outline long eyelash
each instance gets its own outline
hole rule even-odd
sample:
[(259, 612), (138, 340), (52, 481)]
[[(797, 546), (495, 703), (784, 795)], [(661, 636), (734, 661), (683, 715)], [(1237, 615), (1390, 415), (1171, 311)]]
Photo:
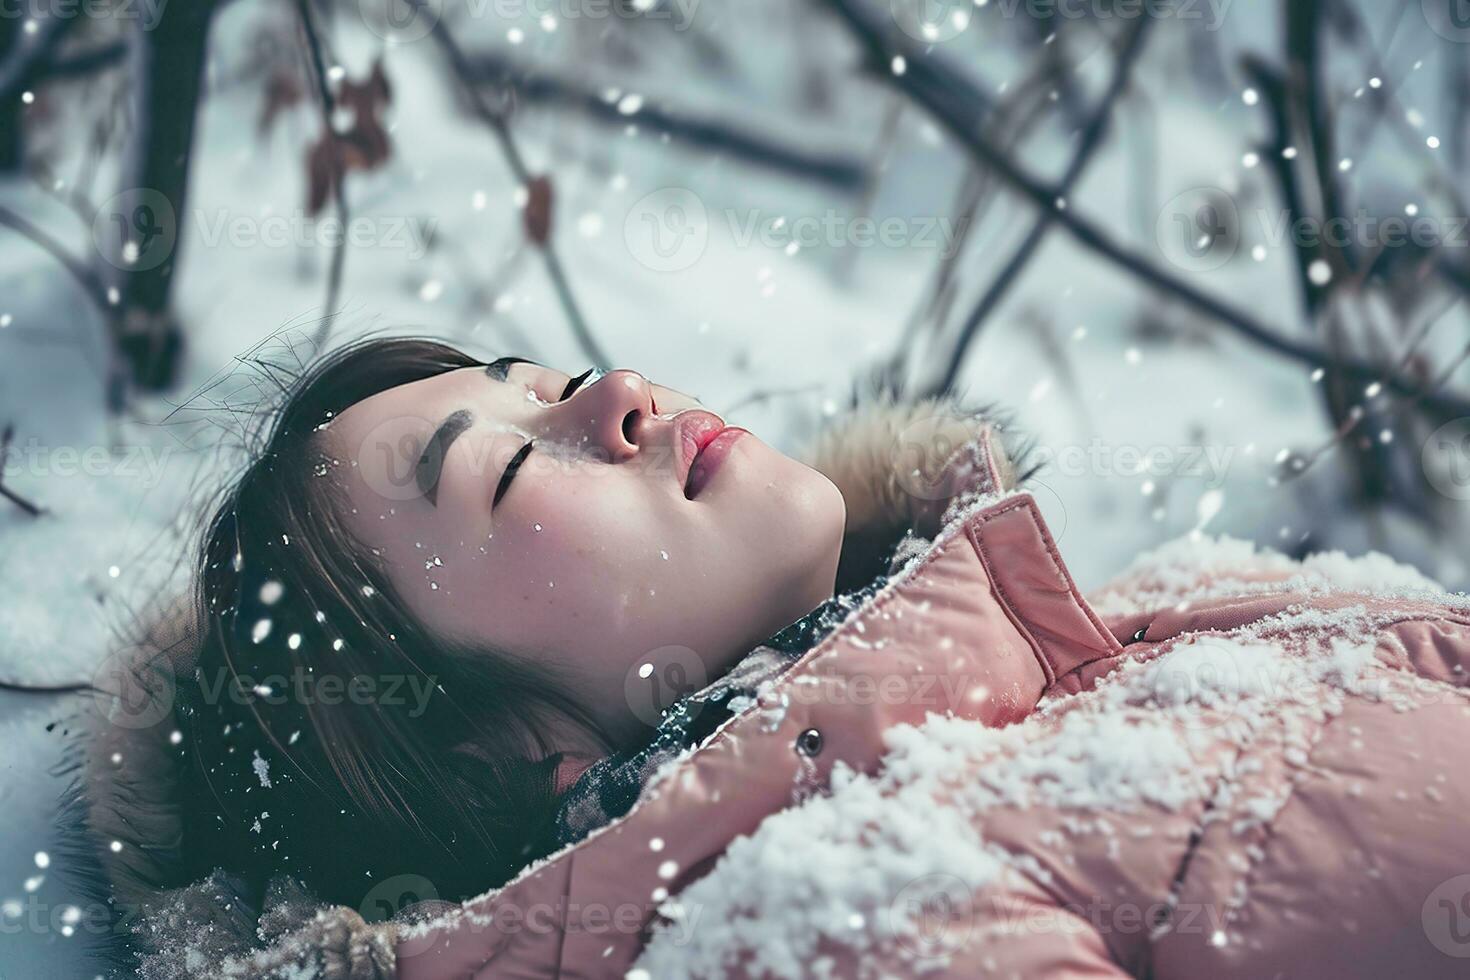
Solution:
[(520, 466), (533, 448), (535, 443), (532, 439), (526, 443), (509, 462), (497, 486), (492, 502), (492, 507), (498, 503), (508, 488), (513, 477)]
[(568, 384), (561, 394), (559, 400), (563, 401), (570, 397), (574, 392), (580, 388), (583, 384), (594, 372), (596, 368), (589, 368), (587, 371), (570, 380)]

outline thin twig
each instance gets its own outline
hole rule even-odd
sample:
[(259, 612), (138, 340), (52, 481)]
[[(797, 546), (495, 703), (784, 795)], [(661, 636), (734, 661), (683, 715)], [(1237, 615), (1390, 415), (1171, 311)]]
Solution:
[(0, 679), (0, 690), (16, 693), (52, 695), (88, 692), (97, 690), (92, 684), (83, 682), (49, 685), (33, 685), (10, 680)]
[[(1290, 147), (1294, 148), (1288, 111), (1286, 85), (1279, 72), (1255, 55), (1247, 55), (1242, 62), (1244, 70), (1261, 94), (1270, 124), (1270, 136), (1259, 148), (1261, 157), (1267, 161), (1281, 197), (1286, 227), (1292, 227), (1297, 220), (1306, 216), (1302, 190), (1293, 159), (1286, 151)], [(1309, 274), (1310, 265), (1316, 254), (1303, 236), (1294, 236), (1292, 254), (1294, 258), (1304, 314), (1310, 318), (1315, 317), (1320, 300), (1320, 287), (1313, 283)]]
[(1335, 367), (1339, 372), (1364, 381), (1378, 381), (1395, 392), (1452, 415), (1470, 414), (1470, 397), (1439, 392), (1372, 363), (1357, 359), (1334, 360), (1315, 346), (1282, 335), (1252, 315), (1208, 294), (1114, 240), (1099, 224), (1081, 215), (1075, 207), (1058, 208), (1058, 187), (1039, 180), (989, 144), (972, 124), (966, 101), (974, 86), (961, 74), (942, 65), (936, 54), (883, 32), (864, 14), (858, 13), (852, 0), (826, 0), (868, 51), (874, 65), (889, 65), (895, 52), (907, 58), (907, 70), (901, 74), (883, 71), (885, 82), (902, 88), (931, 113), (971, 155), (995, 169), (1005, 180), (1037, 206), (1055, 211), (1053, 219), (1084, 247), (1151, 286), (1176, 297), (1198, 311), (1225, 324), (1244, 337), (1291, 360), (1315, 367)]
[[(436, 12), (429, 9), (426, 0), (404, 0), (419, 16), (428, 17), (432, 22), (432, 35), (448, 60), (450, 67), (462, 86), (476, 115), (490, 128), (512, 173), (521, 185), (529, 188), (533, 177), (510, 130), (505, 112), (489, 104), (477, 86), (465, 54)], [(573, 332), (587, 357), (596, 365), (611, 367), (612, 363), (592, 334), (574, 296), (563, 267), (548, 233), (546, 240), (537, 243), (551, 281)]]
[[(938, 337), (947, 321), (957, 294), (957, 272), (971, 236), (1000, 197), (994, 186), (997, 182), (987, 168), (973, 165), (968, 168), (951, 210), (956, 214), (954, 240), (937, 268), (924, 300), (913, 312), (886, 364), (878, 368), (880, 381), (896, 394), (907, 374), (907, 364), (919, 332), (926, 327)], [(1034, 128), (1048, 118), (1041, 108), (1048, 90), (1044, 64), (1034, 62), (1019, 83), (1011, 87), (1012, 95), (997, 101), (986, 117), (986, 128), (1009, 152), (1023, 143)]]
[[(1039, 212), (1026, 237), (972, 309), (962, 328), (944, 373), (924, 394), (930, 396), (946, 393), (952, 390), (966, 355), (981, 326), (1006, 296), (1049, 232), (1057, 208), (1048, 208)], [(1077, 145), (1057, 188), (1059, 197), (1067, 196), (1086, 168), (1107, 130), (1113, 106), (1125, 87), (1140, 53), (1152, 19), (1145, 17), (1138, 19), (1118, 56), (1110, 82), (1086, 124)]]
[[(1388, 53), (1408, 5), (1398, 8), (1389, 36), (1383, 43), (1383, 55), (1369, 43), (1362, 47), (1369, 64), (1369, 74), (1381, 80), (1381, 88), (1370, 90), (1383, 107), (1383, 111), (1372, 117), (1365, 131), (1356, 135), (1361, 146), (1365, 145), (1378, 123), (1386, 118), (1399, 133), (1404, 146), (1414, 152), (1429, 173), (1427, 183), (1442, 190), (1449, 198), (1455, 214), (1464, 215), (1470, 207), (1459, 192), (1451, 175), (1442, 165), (1440, 157), (1429, 149), (1425, 141), (1410, 122), (1403, 102), (1398, 95), (1403, 72), (1397, 80), (1384, 61), (1384, 54)], [(1363, 37), (1371, 39), (1372, 33), (1367, 23), (1352, 3), (1338, 4), (1336, 10), (1349, 19)], [(1458, 127), (1451, 126), (1451, 132), (1459, 132)]]
[(36, 66), (34, 78), (50, 80), (68, 78), (91, 74), (120, 65), (126, 56), (128, 45), (126, 37), (99, 43), (63, 56), (52, 55)]
[(0, 496), (10, 501), (30, 517), (39, 517), (45, 513), (44, 509), (34, 504), (0, 483)]
[[(3, 485), (3, 468), (0, 468), (0, 496), (10, 501), (31, 517), (38, 517), (45, 513), (43, 509)], [(8, 424), (0, 435), (0, 465), (7, 456), (14, 433), (14, 426)]]
[[(348, 236), (346, 232), (350, 219), (345, 189), (345, 168), (332, 179), (334, 206), (341, 230), (333, 252), (328, 278), (324, 313), (313, 341), (318, 352), (324, 349), (335, 321), (343, 274)], [(335, 138), (333, 119), (335, 107), (328, 80), (319, 38), (309, 0), (298, 0), (297, 7), (325, 135), (328, 140)]]
[(8, 101), (19, 97), (21, 91), (33, 82), (39, 67), (49, 59), (57, 46), (80, 18), (68, 16), (47, 15), (39, 19), (36, 30), (21, 33), (8, 56), (0, 65), (0, 101)]
[(107, 290), (102, 281), (94, 272), (69, 253), (59, 241), (27, 219), (5, 207), (0, 206), (0, 225), (11, 227), (48, 253), (72, 276), (105, 317), (109, 318), (114, 315), (113, 304), (109, 303)]
[[(686, 146), (701, 148), (802, 179), (823, 183), (843, 191), (860, 190), (866, 178), (863, 162), (848, 155), (798, 147), (734, 125), (675, 107), (645, 105), (638, 113), (639, 127), (666, 134)], [(616, 100), (609, 101), (602, 89), (511, 60), (498, 53), (474, 52), (465, 56), (470, 78), (479, 87), (512, 88), (519, 103), (561, 106), (576, 110), (598, 121), (623, 128), (630, 119), (620, 111)]]

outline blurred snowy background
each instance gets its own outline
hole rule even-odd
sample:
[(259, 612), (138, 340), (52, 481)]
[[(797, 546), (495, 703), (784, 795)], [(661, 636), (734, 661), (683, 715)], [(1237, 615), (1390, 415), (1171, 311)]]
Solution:
[(1470, 492), (1470, 228), (1470, 5), (1460, 0), (48, 0), (21, 0), (0, 10), (0, 738), (0, 977), (91, 976), (78, 950), (92, 914), (77, 907), (50, 847), (65, 736), (96, 666), (152, 599), (178, 591), (203, 501), (238, 459), (254, 401), (277, 390), (253, 354), (288, 360), (371, 332), (437, 335), (489, 357), (515, 352), (576, 372), (595, 361), (640, 369), (791, 451), (858, 392), (958, 393), (1007, 407), (1038, 448), (1037, 495), (1083, 588), (1096, 587), (1140, 550), (1195, 531), (1241, 537), (1290, 553), (1379, 550), (1463, 590)]

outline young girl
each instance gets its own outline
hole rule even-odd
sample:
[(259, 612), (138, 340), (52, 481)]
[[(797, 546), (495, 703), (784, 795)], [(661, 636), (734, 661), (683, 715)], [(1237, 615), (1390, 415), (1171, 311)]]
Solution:
[[(194, 607), (147, 641), (135, 683), (92, 739), (84, 808), (128, 952), (145, 978), (296, 976), (443, 980), (474, 976), (592, 976), (639, 975), (1365, 975), (1408, 962), (1416, 976), (1448, 971), (1455, 932), (1430, 928), (1435, 892), (1470, 856), (1456, 819), (1470, 801), (1470, 780), (1428, 748), (1470, 736), (1463, 688), (1470, 633), (1463, 601), (1431, 593), (1372, 596), (1307, 566), (1241, 552), (1220, 568), (1178, 559), (1134, 572), (1103, 593), (1107, 618), (1079, 595), (1039, 514), (983, 419), (948, 402), (878, 406), (844, 420), (802, 465), (634, 371), (567, 373), (515, 358), (487, 364), (426, 341), (377, 341), (342, 350), (310, 373), (275, 419), (263, 453), (225, 497), (207, 533)], [(1436, 697), (1406, 705), (1384, 694), (1384, 678), (1431, 686)], [(1097, 902), (1149, 909), (1142, 928), (1123, 929)], [(1289, 692), (1252, 673), (1276, 662), (1295, 666)], [(1362, 853), (1350, 875), (1330, 858), (1350, 840)], [(1411, 816), (1396, 801), (1412, 791), (1435, 800)], [(1224, 644), (1199, 654), (1202, 632)]]

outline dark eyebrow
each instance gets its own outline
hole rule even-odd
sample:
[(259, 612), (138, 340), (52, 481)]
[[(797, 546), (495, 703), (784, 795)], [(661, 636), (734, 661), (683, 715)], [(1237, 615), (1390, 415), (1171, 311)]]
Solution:
[(543, 367), (540, 363), (528, 358), (511, 356), (507, 356), (495, 360), (486, 365), (485, 371), (487, 375), (499, 381), (506, 381), (509, 368), (519, 363), (528, 363)]
[(470, 427), (474, 418), (470, 411), (462, 409), (452, 413), (444, 419), (427, 442), (415, 466), (414, 476), (416, 485), (432, 506), (437, 506), (437, 490), (442, 470), (443, 462), (449, 448), (457, 437)]

